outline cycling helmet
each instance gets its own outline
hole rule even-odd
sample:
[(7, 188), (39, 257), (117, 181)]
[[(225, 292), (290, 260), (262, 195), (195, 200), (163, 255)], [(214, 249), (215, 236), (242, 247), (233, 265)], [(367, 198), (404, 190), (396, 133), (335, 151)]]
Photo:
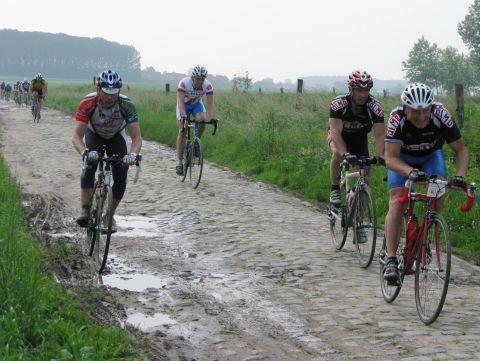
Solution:
[(434, 102), (434, 98), (432, 90), (427, 85), (420, 83), (412, 83), (407, 86), (401, 95), (401, 100), (403, 105), (418, 110), (428, 108)]
[(122, 80), (116, 72), (112, 70), (104, 70), (97, 78), (97, 87), (101, 88), (104, 93), (111, 94), (115, 94), (119, 93), (120, 89), (122, 86)]
[(36, 75), (36, 79), (42, 79), (42, 74), (41, 73), (37, 73)]
[(191, 76), (194, 77), (199, 77), (206, 78), (208, 73), (206, 69), (202, 66), (198, 65), (194, 67), (191, 73)]
[(357, 88), (366, 89), (370, 90), (373, 86), (373, 81), (371, 75), (367, 72), (363, 70), (355, 70), (349, 74), (348, 80), (347, 82), (350, 89)]

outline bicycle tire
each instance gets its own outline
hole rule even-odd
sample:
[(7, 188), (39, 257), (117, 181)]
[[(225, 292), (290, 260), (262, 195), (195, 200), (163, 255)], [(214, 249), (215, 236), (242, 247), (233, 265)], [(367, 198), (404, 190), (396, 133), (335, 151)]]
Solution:
[[(353, 229), (352, 230), (354, 243), (358, 261), (362, 268), (368, 268), (372, 261), (374, 256), (376, 244), (377, 230), (376, 211), (375, 204), (372, 193), (367, 185), (364, 185), (361, 189), (357, 191), (354, 207)], [(360, 230), (367, 232), (367, 243), (359, 244), (357, 235)], [(365, 199), (366, 203), (361, 203), (363, 199)], [(367, 215), (367, 218), (362, 217)]]
[(94, 187), (95, 191), (92, 194), (90, 201), (91, 208), (90, 209), (90, 215), (89, 222), (87, 228), (86, 234), (85, 247), (87, 251), (88, 256), (92, 257), (94, 250), (96, 240), (98, 236), (97, 229), (97, 222), (98, 208), (102, 208), (99, 202), (101, 199), (100, 194), (100, 189), (97, 189), (97, 183)]
[(328, 212), (328, 216), (330, 227), (332, 242), (336, 250), (340, 251), (344, 247), (346, 240), (346, 236), (348, 231), (348, 227), (347, 220), (348, 214), (346, 202), (346, 197), (345, 188), (341, 186), (340, 190), (341, 194), (341, 205), (337, 206), (329, 205)]
[(183, 174), (181, 177), (181, 182), (184, 182), (187, 176), (189, 170), (190, 162), (190, 154), (191, 144), (190, 144), (187, 139), (187, 143), (186, 143), (183, 155)]
[(191, 152), (189, 173), (191, 186), (195, 189), (199, 186), (202, 174), (203, 168), (203, 152), (201, 142), (199, 138), (195, 137), (193, 141), (193, 144)]
[[(109, 248), (111, 237), (112, 232), (113, 212), (113, 194), (112, 189), (110, 185), (104, 185), (103, 197), (106, 197), (103, 201), (103, 206), (104, 210), (99, 214), (98, 219), (100, 219), (100, 223), (98, 240), (96, 248), (97, 250), (95, 255), (98, 266), (98, 271), (100, 274), (104, 270), (108, 257)], [(106, 219), (107, 224), (104, 224)]]
[[(429, 222), (426, 235), (427, 239), (426, 250), (426, 263), (422, 265), (422, 254), (425, 247), (422, 242), (418, 248), (416, 257), (415, 276), (415, 297), (417, 313), (422, 322), (427, 325), (433, 323), (438, 317), (441, 312), (444, 305), (449, 284), (451, 267), (451, 249), (450, 236), (448, 226), (443, 217), (438, 214), (434, 214)], [(429, 309), (429, 298), (432, 294), (432, 289), (428, 284), (430, 279), (433, 279), (432, 285), (436, 283), (438, 294), (437, 300), (432, 300), (432, 307)], [(444, 243), (440, 238), (440, 231), (444, 236)], [(431, 233), (432, 229), (434, 242), (431, 241)], [(440, 258), (440, 264), (437, 262)]]

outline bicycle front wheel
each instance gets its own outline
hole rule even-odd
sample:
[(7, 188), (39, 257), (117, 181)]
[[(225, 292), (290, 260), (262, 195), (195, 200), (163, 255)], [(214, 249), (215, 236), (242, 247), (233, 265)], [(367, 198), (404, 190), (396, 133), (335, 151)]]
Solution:
[(194, 190), (199, 186), (202, 174), (203, 166), (203, 152), (200, 140), (197, 136), (193, 142), (193, 147), (190, 160), (190, 182)]
[(96, 190), (96, 183), (94, 188), (96, 191), (92, 195), (90, 203), (91, 204), (90, 213), (90, 218), (88, 224), (86, 233), (85, 246), (86, 252), (88, 256), (92, 256), (93, 254), (96, 242), (99, 235), (99, 229), (97, 226), (98, 218), (98, 214), (101, 213), (102, 207), (102, 201), (100, 188)]
[(366, 268), (371, 264), (375, 252), (377, 232), (376, 215), (375, 203), (369, 187), (366, 185), (357, 191), (355, 205), (355, 213), (353, 221), (353, 238), (358, 260), (361, 267)]
[(191, 159), (191, 149), (192, 147), (191, 142), (190, 144), (188, 139), (184, 150), (183, 159), (183, 174), (181, 178), (181, 181), (184, 182), (187, 176), (189, 170)]
[(103, 209), (98, 212), (96, 232), (97, 235), (93, 254), (99, 274), (104, 270), (107, 261), (112, 230), (113, 214), (113, 195), (111, 186), (107, 185), (104, 185), (103, 195)]
[(426, 234), (421, 238), (425, 239), (425, 243), (418, 247), (415, 270), (415, 296), (417, 312), (422, 322), (427, 325), (433, 323), (437, 318), (442, 310), (448, 289), (450, 277), (451, 263), (451, 247), (449, 231), (448, 227), (443, 217), (436, 213), (430, 220)]
[(345, 191), (344, 187), (341, 187), (341, 203), (339, 206), (329, 205), (328, 214), (331, 236), (334, 247), (338, 250), (342, 249), (346, 241), (346, 237), (348, 229), (347, 219), (348, 215), (348, 210), (346, 204), (346, 198)]

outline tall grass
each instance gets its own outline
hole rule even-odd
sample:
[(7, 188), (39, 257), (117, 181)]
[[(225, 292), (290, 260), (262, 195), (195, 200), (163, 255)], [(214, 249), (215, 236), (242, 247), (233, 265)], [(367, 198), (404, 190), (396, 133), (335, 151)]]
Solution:
[[(330, 154), (325, 138), (328, 125), (329, 104), (334, 94), (304, 94), (299, 102), (296, 94), (238, 93), (217, 91), (215, 96), (219, 117), (221, 121), (218, 133), (214, 138), (206, 132), (202, 139), (206, 157), (217, 163), (248, 174), (256, 178), (296, 192), (303, 199), (327, 202), (330, 190), (329, 171)], [(128, 95), (135, 101), (139, 110), (142, 133), (145, 139), (156, 140), (174, 147), (177, 131), (175, 116), (176, 93), (166, 94), (160, 90), (132, 88)], [(456, 252), (480, 264), (480, 238), (475, 221), (479, 214), (478, 210), (462, 215), (456, 207), (461, 201), (461, 195), (453, 195), (443, 212), (451, 226), (454, 248)], [(479, 158), (475, 156), (480, 152), (479, 127), (476, 122), (480, 115), (479, 98), (467, 98), (465, 106), (465, 123), (462, 133), (472, 156), (469, 171), (469, 179), (478, 180), (480, 175), (478, 170)], [(72, 113), (83, 95), (93, 90), (92, 86), (56, 86), (50, 92), (49, 105)], [(376, 198), (379, 219), (382, 223), (388, 207), (388, 192), (383, 178), (387, 171), (377, 167), (372, 170), (371, 184)], [(387, 114), (399, 103), (398, 97), (379, 98)], [(446, 145), (447, 166), (451, 175), (454, 171), (452, 153)], [(454, 115), (453, 98), (441, 99)], [(373, 134), (370, 141), (373, 153)]]
[(84, 312), (80, 310), (74, 298), (44, 274), (42, 268), (45, 252), (37, 242), (30, 237), (27, 231), (18, 188), (11, 180), (2, 159), (0, 159), (0, 327), (0, 359), (5, 360), (101, 360), (122, 359), (127, 360), (140, 359), (127, 333), (113, 328), (99, 326)]

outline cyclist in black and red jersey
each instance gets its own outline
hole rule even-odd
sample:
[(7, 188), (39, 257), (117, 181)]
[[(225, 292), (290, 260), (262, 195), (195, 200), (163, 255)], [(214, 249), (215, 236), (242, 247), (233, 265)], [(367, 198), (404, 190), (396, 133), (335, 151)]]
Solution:
[[(397, 284), (400, 276), (398, 271), (396, 254), (400, 238), (402, 215), (407, 204), (400, 204), (397, 200), (402, 195), (407, 177), (412, 176), (418, 180), (426, 180), (426, 176), (435, 175), (445, 179), (447, 175), (445, 163), (442, 151), (442, 146), (446, 141), (455, 153), (456, 163), (456, 174), (452, 181), (462, 187), (465, 183), (465, 179), (468, 163), (468, 153), (458, 128), (448, 111), (443, 104), (434, 101), (433, 91), (427, 86), (418, 82), (408, 85), (401, 95), (402, 106), (395, 108), (389, 116), (385, 144), (385, 159), (388, 170), (389, 206), (385, 227), (388, 257), (384, 277), (388, 284), (393, 285)], [(437, 202), (438, 210), (443, 206), (443, 199)]]
[(382, 106), (370, 93), (373, 83), (372, 77), (365, 71), (352, 71), (348, 78), (349, 92), (345, 95), (336, 97), (331, 103), (327, 140), (332, 152), (330, 167), (331, 186), (330, 203), (334, 206), (341, 204), (339, 183), (340, 169), (340, 164), (343, 158), (353, 164), (359, 156), (369, 156), (367, 136), (373, 126), (375, 137), (376, 152), (381, 162), (383, 162), (384, 144), (384, 112)]

